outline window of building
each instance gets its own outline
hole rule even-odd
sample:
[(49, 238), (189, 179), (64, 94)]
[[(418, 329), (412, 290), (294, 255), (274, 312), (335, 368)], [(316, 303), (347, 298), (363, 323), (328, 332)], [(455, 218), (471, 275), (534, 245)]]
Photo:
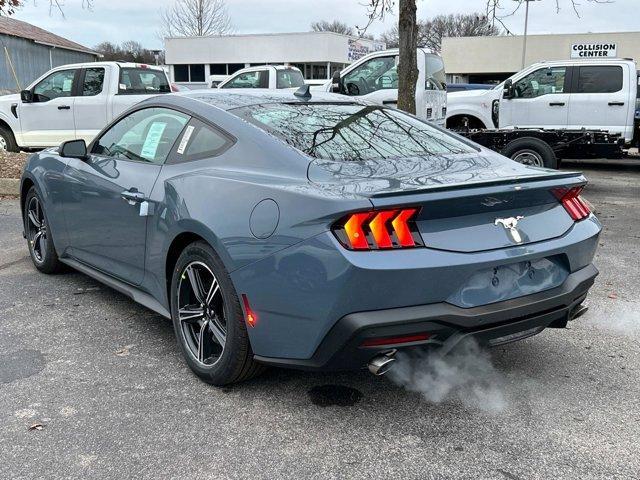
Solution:
[(189, 65), (175, 65), (173, 66), (174, 74), (174, 78), (176, 82), (189, 82)]
[(211, 64), (210, 67), (210, 74), (213, 75), (226, 75), (227, 73), (227, 65), (225, 64)]
[(230, 75), (244, 68), (245, 68), (245, 64), (242, 64), (237, 63), (233, 64), (228, 64), (228, 74)]
[(190, 74), (190, 82), (205, 82), (205, 70), (203, 64), (193, 64), (189, 66)]
[(611, 93), (620, 91), (623, 86), (623, 69), (619, 66), (580, 66), (576, 93)]

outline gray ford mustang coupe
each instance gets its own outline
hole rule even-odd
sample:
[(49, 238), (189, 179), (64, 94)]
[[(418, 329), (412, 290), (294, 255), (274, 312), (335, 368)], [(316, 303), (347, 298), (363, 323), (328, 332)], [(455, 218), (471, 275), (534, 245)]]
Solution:
[(21, 181), (21, 203), (29, 251), (36, 269), (51, 274), (65, 264), (119, 291), (173, 321), (176, 337), (189, 367), (204, 380), (217, 386), (247, 379), (268, 365), (317, 370), (368, 368), (379, 375), (391, 368), (394, 354), (400, 349), (419, 346), (448, 350), (469, 337), (488, 347), (522, 339), (550, 327), (561, 328), (586, 310), (582, 303), (598, 272), (592, 263), (601, 227), (580, 194), (586, 182), (582, 175), (524, 166), (402, 112), (332, 94), (316, 94), (303, 87), (297, 92), (212, 91), (160, 96), (143, 101), (111, 123), (88, 146), (80, 139), (31, 155)]

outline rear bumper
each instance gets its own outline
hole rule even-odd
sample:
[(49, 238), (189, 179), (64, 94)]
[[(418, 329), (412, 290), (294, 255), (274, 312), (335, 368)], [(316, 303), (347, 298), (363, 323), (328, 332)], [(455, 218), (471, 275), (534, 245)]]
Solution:
[[(443, 303), (348, 314), (340, 319), (327, 334), (311, 358), (307, 359), (296, 359), (255, 356), (256, 360), (265, 364), (310, 370), (342, 370), (363, 368), (377, 354), (395, 348), (403, 348), (419, 345), (429, 345), (447, 351), (463, 340), (473, 338), (481, 344), (493, 346), (518, 340), (541, 332), (546, 327), (565, 327), (571, 311), (584, 300), (598, 273), (597, 269), (591, 264), (568, 276), (565, 282), (557, 288), (509, 300), (472, 308), (461, 308), (447, 303)], [(373, 338), (406, 336), (419, 333), (430, 333), (430, 340), (377, 347), (361, 347), (364, 340)]]

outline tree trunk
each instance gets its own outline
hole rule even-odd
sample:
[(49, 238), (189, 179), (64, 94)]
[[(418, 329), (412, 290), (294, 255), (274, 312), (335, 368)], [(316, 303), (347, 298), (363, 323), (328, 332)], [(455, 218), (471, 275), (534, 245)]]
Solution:
[(416, 114), (416, 85), (418, 78), (417, 55), (416, 53), (418, 32), (417, 23), (417, 13), (416, 0), (399, 0), (399, 57), (398, 74), (399, 78), (398, 101), (398, 108), (412, 114)]

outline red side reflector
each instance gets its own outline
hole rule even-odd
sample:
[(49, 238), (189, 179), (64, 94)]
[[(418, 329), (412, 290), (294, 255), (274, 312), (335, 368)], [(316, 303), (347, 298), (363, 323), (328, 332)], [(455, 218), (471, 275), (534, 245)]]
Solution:
[(557, 189), (553, 191), (554, 194), (559, 200), (567, 212), (575, 222), (587, 218), (591, 212), (588, 206), (580, 196), (584, 186), (579, 186), (568, 189)]
[(428, 339), (432, 336), (426, 332), (421, 334), (417, 334), (404, 336), (393, 337), (379, 338), (374, 338), (368, 339), (362, 342), (361, 346), (366, 347), (379, 346), (383, 346), (429, 340)]
[(257, 317), (256, 315), (251, 308), (246, 294), (242, 294), (243, 305), (245, 310), (246, 316), (246, 321), (249, 326), (253, 327), (256, 325), (257, 321)]

